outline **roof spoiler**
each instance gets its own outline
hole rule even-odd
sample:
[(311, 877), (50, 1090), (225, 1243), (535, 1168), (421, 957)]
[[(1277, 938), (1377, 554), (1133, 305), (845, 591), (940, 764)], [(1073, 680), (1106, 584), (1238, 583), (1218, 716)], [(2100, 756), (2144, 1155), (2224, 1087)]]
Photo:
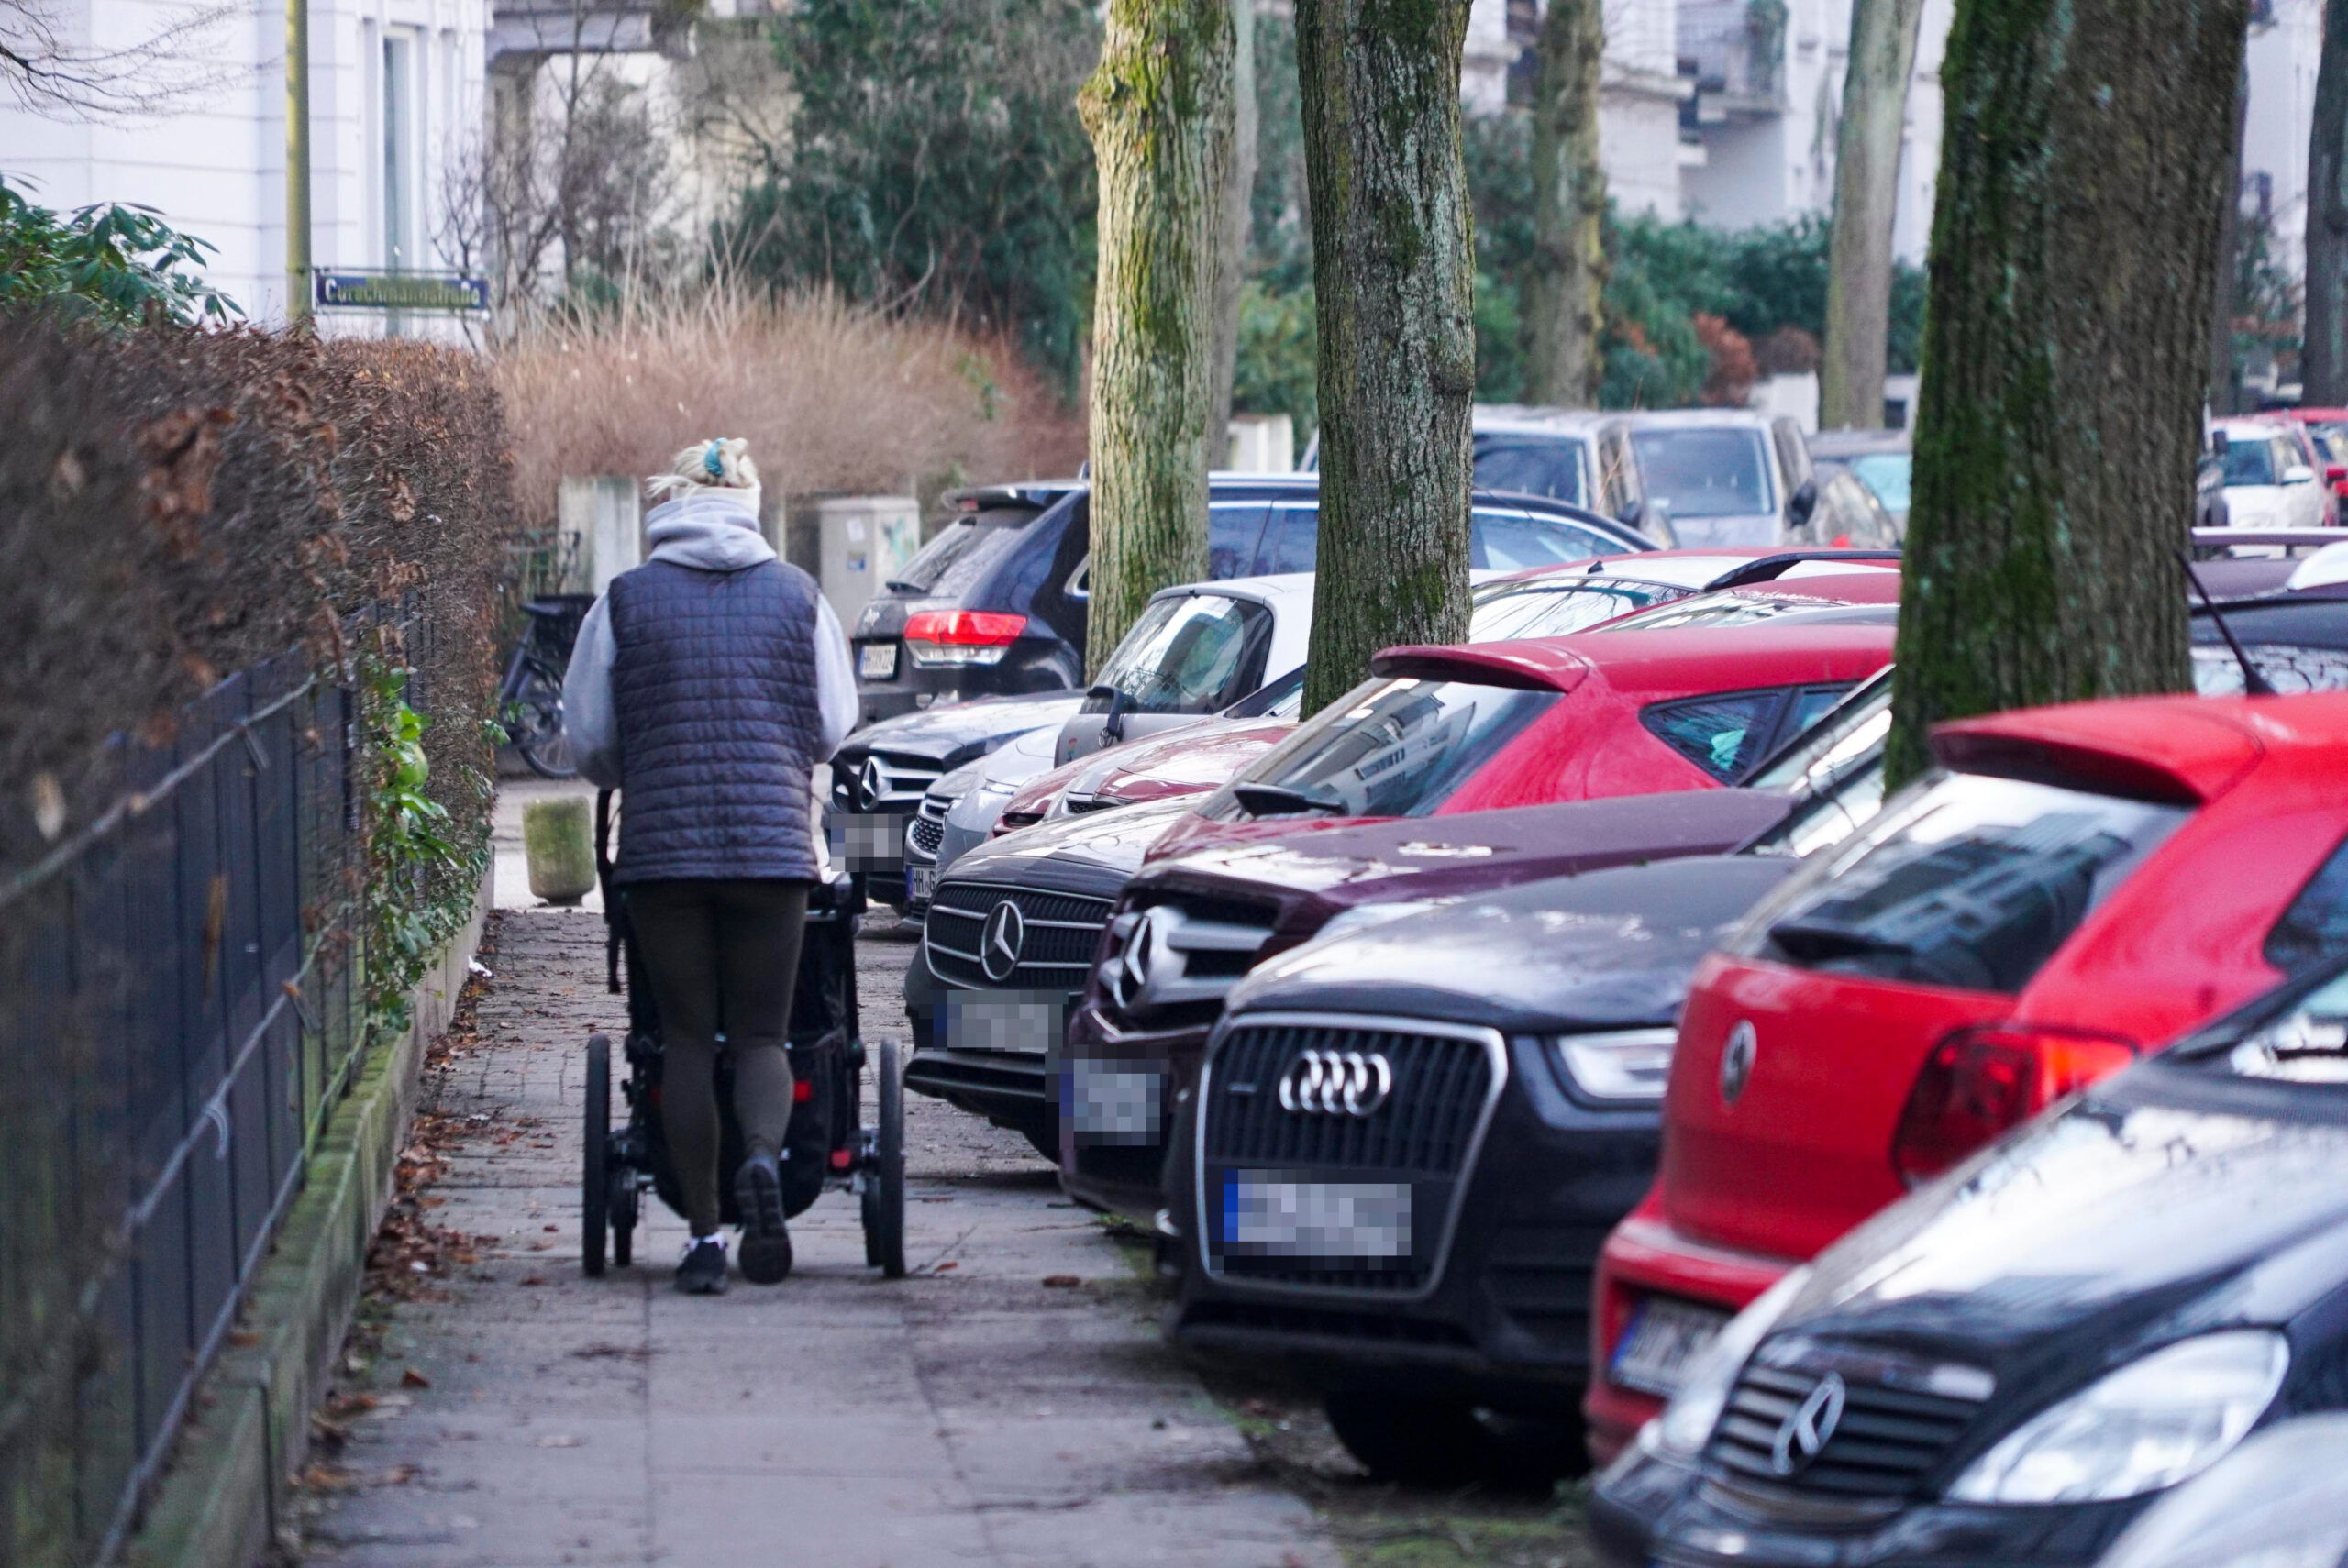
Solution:
[(1811, 562), (1899, 562), (1903, 558), (1899, 550), (1794, 550), (1763, 557), (1737, 566), (1705, 583), (1700, 591), (1721, 591), (1774, 580), (1797, 565)]

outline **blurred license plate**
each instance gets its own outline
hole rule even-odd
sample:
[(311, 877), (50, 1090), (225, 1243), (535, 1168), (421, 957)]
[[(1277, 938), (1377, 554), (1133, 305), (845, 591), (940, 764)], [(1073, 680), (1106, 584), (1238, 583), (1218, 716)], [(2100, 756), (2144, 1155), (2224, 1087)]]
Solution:
[(1729, 1320), (1730, 1314), (1711, 1309), (1650, 1297), (1638, 1304), (1611, 1359), (1609, 1375), (1618, 1385), (1666, 1397), (1674, 1393), (1689, 1361), (1709, 1344)]
[(909, 901), (926, 901), (932, 897), (936, 878), (936, 867), (933, 865), (907, 867), (907, 888)]
[(868, 643), (859, 646), (858, 653), (858, 671), (860, 678), (871, 679), (892, 679), (897, 671), (898, 645), (892, 643)]
[(948, 990), (943, 999), (945, 1035), (948, 1049), (1020, 1053), (1044, 1055), (1058, 1048), (1064, 1027), (1065, 993), (1008, 990)]
[(1158, 1142), (1162, 1121), (1164, 1076), (1156, 1070), (1118, 1070), (1080, 1058), (1069, 1065), (1063, 1080), (1063, 1111), (1071, 1125), (1077, 1143), (1083, 1145), (1147, 1146)]
[(1222, 1240), (1226, 1253), (1340, 1263), (1408, 1258), (1412, 1253), (1411, 1187), (1408, 1183), (1353, 1183), (1295, 1181), (1267, 1172), (1227, 1172), (1223, 1180)]

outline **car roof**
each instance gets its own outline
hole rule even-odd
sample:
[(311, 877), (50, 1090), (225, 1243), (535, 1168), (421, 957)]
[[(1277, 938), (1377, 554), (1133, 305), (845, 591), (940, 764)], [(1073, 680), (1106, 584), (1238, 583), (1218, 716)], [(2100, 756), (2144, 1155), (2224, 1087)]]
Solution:
[(2236, 434), (2253, 434), (2268, 436), (2289, 434), (2288, 427), (2283, 420), (2270, 415), (2235, 415), (2213, 419), (2210, 426), (2213, 431), (2223, 431), (2231, 436)]
[(1638, 411), (1624, 415), (1634, 430), (1717, 427), (1731, 427), (1766, 432), (1772, 425), (1772, 416), (1755, 411), (1728, 408), (1688, 408), (1684, 409)]
[(1836, 428), (1810, 433), (1804, 441), (1812, 458), (1822, 460), (1842, 460), (1869, 455), (1905, 455), (1911, 451), (1911, 432), (1905, 430)]
[(1594, 435), (1604, 424), (1623, 417), (1619, 414), (1510, 403), (1478, 403), (1471, 408), (1471, 428), (1474, 435), (1540, 435), (1578, 436)]
[(1563, 636), (1453, 646), (1403, 646), (1382, 650), (1372, 661), (1373, 674), (1570, 691), (1596, 670), (1618, 691), (1726, 690), (1847, 679), (1828, 668), (1846, 666), (1850, 656), (1877, 653), (1885, 663), (1890, 658), (1895, 629), (1888, 620), (1871, 624), (1795, 622), (1721, 629), (1660, 630), (1623, 633), (1584, 632)]
[(1306, 572), (1213, 580), (1181, 584), (1158, 591), (1152, 600), (1213, 594), (1242, 598), (1277, 606), (1301, 599), (1310, 602), (1313, 590), (1314, 573)]
[(2329, 759), (2334, 767), (2348, 756), (2348, 692), (2279, 697), (2208, 698), (2172, 696), (2118, 699), (2026, 710), (1947, 723), (1935, 728), (1930, 740), (1934, 754), (1944, 765), (1959, 770), (2065, 783), (2182, 803), (2207, 801), (2222, 793), (2267, 755), (2295, 751)]
[[(1509, 584), (1561, 575), (1625, 578), (1676, 587), (1700, 589), (1726, 573), (1764, 559), (1798, 553), (1779, 547), (1674, 548), (1598, 557), (1589, 561), (1523, 569), (1491, 580), (1494, 583)], [(1883, 570), (1896, 577), (1899, 564), (1896, 560), (1872, 560), (1822, 552), (1817, 559), (1798, 561), (1768, 580), (1778, 580), (1830, 573), (1839, 575), (1864, 569)]]

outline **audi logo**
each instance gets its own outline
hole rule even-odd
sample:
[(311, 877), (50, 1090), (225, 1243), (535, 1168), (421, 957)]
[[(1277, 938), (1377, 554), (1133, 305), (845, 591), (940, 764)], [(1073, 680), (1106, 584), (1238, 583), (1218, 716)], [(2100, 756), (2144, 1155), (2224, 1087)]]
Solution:
[(1391, 1092), (1393, 1078), (1390, 1064), (1381, 1054), (1314, 1050), (1305, 1050), (1282, 1074), (1278, 1084), (1278, 1099), (1283, 1109), (1294, 1114), (1343, 1114), (1353, 1118), (1368, 1118), (1381, 1108)]

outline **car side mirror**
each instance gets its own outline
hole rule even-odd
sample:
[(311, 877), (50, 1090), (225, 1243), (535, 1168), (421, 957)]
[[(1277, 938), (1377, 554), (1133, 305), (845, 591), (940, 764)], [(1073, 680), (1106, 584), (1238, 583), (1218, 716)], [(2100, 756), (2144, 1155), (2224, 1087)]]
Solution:
[(2303, 464), (2289, 466), (2284, 469), (2281, 478), (2282, 483), (2287, 486), (2314, 482), (2315, 473), (2312, 468)]
[(1813, 480), (1805, 480), (1794, 491), (1788, 501), (1787, 513), (1789, 525), (1798, 527), (1807, 524), (1815, 510), (1819, 498), (1818, 487)]
[(1132, 697), (1121, 689), (1105, 685), (1099, 685), (1089, 689), (1088, 697), (1107, 697), (1109, 703), (1099, 735), (1101, 744), (1105, 746), (1122, 743), (1125, 737), (1124, 718), (1133, 706)]

